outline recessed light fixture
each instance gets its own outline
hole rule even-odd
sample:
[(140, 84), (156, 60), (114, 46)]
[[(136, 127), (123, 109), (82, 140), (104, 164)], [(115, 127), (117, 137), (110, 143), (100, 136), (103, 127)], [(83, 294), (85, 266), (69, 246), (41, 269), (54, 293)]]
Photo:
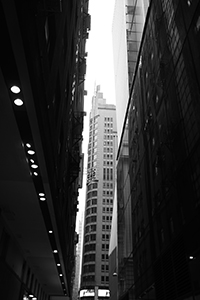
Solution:
[(29, 153), (27, 154), (34, 155), (35, 153), (35, 151), (31, 150), (26, 151)]
[(10, 88), (13, 93), (18, 94), (20, 92), (20, 88), (18, 86), (14, 85)]
[(36, 176), (38, 176), (38, 173), (36, 172), (32, 173)]
[(59, 263), (57, 263), (57, 266), (61, 266), (61, 264)]
[(38, 165), (34, 164), (33, 164), (30, 166), (34, 169), (38, 168)]
[(52, 234), (54, 232), (51, 230), (49, 230), (49, 233)]
[(26, 146), (29, 148), (31, 148), (31, 144), (30, 143), (26, 143)]
[(53, 253), (58, 253), (58, 250), (53, 250)]
[(23, 101), (20, 99), (18, 98), (14, 100), (14, 104), (17, 106), (22, 106), (23, 105)]
[(47, 199), (44, 197), (40, 197), (41, 202), (42, 201), (45, 201)]
[(64, 276), (62, 275), (64, 274), (59, 274), (60, 277)]
[(193, 256), (189, 256), (190, 261), (191, 260), (195, 259), (195, 257)]
[(40, 194), (39, 192), (39, 196), (43, 196), (41, 197), (45, 196), (45, 194), (41, 192)]
[(34, 163), (34, 160), (32, 159), (29, 160), (31, 161), (29, 162)]

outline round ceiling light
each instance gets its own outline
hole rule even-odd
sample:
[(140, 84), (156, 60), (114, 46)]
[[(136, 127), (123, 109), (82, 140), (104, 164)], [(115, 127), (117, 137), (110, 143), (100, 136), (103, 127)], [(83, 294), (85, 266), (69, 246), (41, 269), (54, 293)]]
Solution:
[(22, 106), (23, 105), (23, 101), (20, 99), (18, 98), (14, 100), (14, 104), (17, 106)]
[(35, 151), (31, 150), (28, 150), (28, 154), (33, 155), (35, 154)]
[(11, 91), (16, 94), (18, 94), (20, 92), (20, 88), (17, 86), (13, 85), (11, 88)]
[(34, 164), (33, 164), (30, 166), (34, 169), (38, 168), (38, 165)]
[(44, 197), (40, 197), (41, 202), (42, 201), (45, 201), (47, 199)]

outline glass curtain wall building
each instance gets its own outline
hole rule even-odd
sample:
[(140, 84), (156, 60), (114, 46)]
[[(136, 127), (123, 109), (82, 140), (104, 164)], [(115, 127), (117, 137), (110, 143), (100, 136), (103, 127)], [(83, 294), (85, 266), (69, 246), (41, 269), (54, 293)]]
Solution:
[[(113, 27), (113, 34), (114, 56), (119, 58), (122, 54), (126, 61), (122, 67), (116, 58), (114, 62), (116, 80), (122, 82), (122, 86), (116, 83), (116, 97), (118, 125), (119, 136), (122, 132), (124, 134), (120, 136), (120, 142), (118, 150), (117, 163), (117, 188), (114, 206), (116, 210), (117, 217), (113, 219), (110, 247), (110, 272), (109, 281), (111, 292), (111, 299), (117, 299), (114, 297), (128, 297), (130, 300), (134, 298), (132, 287), (134, 281), (133, 276), (133, 254), (132, 231), (132, 213), (131, 198), (130, 175), (129, 143), (128, 120), (126, 112), (133, 79), (135, 72), (145, 20), (148, 5), (148, 1), (136, 0), (132, 0), (122, 1), (116, 0)], [(119, 31), (119, 25), (121, 35), (116, 33)], [(118, 42), (119, 48), (115, 49)], [(118, 281), (118, 289), (116, 283)], [(120, 25), (118, 20), (121, 21)]]
[[(118, 207), (118, 271), (119, 299), (130, 299), (132, 294), (134, 299), (200, 299), (200, 279), (198, 271), (200, 262), (200, 245), (199, 240), (200, 226), (199, 222), (200, 216), (199, 206), (200, 200), (200, 165), (199, 161), (200, 153), (199, 99), (200, 89), (199, 73), (200, 47), (200, 5), (199, 1), (185, 1), (161, 0), (151, 1), (148, 11), (138, 58), (130, 91), (130, 96), (118, 157)], [(124, 240), (130, 230), (132, 237), (132, 247), (131, 260), (127, 260), (124, 254), (126, 248)], [(131, 222), (129, 228), (125, 226), (126, 214), (126, 207), (131, 201)], [(133, 270), (133, 278), (128, 287), (125, 275), (129, 276), (129, 261)], [(126, 167), (130, 177), (130, 185), (122, 184)], [(124, 163), (123, 144), (128, 148), (129, 154)], [(123, 201), (120, 193), (126, 196), (127, 202)], [(123, 269), (126, 261), (128, 267)]]
[(87, 177), (85, 216), (83, 250), (82, 275), (80, 297), (89, 299), (109, 297), (109, 272), (108, 255), (110, 234), (113, 208), (113, 199), (115, 183), (115, 164), (117, 141), (116, 112), (115, 106), (111, 104), (107, 104), (100, 90), (100, 86), (97, 86), (95, 93), (92, 99), (92, 108), (90, 114), (88, 154)]

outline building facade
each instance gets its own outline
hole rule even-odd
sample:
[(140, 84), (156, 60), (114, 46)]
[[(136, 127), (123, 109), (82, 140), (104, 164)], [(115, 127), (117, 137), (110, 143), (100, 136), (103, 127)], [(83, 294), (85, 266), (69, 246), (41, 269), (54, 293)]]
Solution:
[(130, 200), (131, 218), (132, 252), (128, 263), (133, 271), (133, 279), (128, 288), (128, 293), (125, 287), (127, 281), (125, 275), (128, 275), (128, 267), (124, 275), (120, 268), (120, 253), (123, 249), (124, 245), (122, 237), (129, 231), (122, 232), (121, 221), (125, 215), (123, 212), (125, 203), (121, 203), (122, 197), (118, 193), (118, 204), (121, 208), (118, 212), (118, 271), (119, 299), (136, 299), (155, 299), (159, 300), (178, 299), (200, 299), (200, 278), (199, 274), (200, 248), (198, 236), (200, 232), (199, 192), (200, 188), (199, 174), (200, 166), (199, 159), (200, 155), (199, 98), (200, 89), (199, 80), (199, 72), (200, 6), (199, 1), (183, 1), (161, 0), (150, 2), (144, 29), (138, 58), (130, 92), (129, 101), (118, 160), (118, 179), (120, 179), (121, 170), (119, 161), (123, 159), (122, 145), (127, 145), (129, 153), (127, 162), (124, 167), (130, 175), (130, 186), (122, 190), (117, 186), (119, 192), (127, 193)]
[(90, 27), (90, 17), (88, 13), (88, 1), (26, 1), (2, 0), (0, 4), (1, 34), (3, 41), (0, 52), (0, 88), (1, 106), (0, 121), (1, 154), (0, 161), (1, 168), (0, 191), (1, 195), (0, 204), (0, 299), (29, 299), (46, 300), (69, 299), (71, 295), (74, 272), (74, 263), (75, 245), (77, 241), (75, 230), (78, 191), (82, 183), (82, 134), (84, 113), (83, 109), (84, 93), (84, 79), (86, 68), (86, 62), (85, 45)]
[[(109, 281), (111, 293), (111, 299), (116, 299), (120, 298), (129, 299), (134, 299), (133, 282), (134, 282), (133, 265), (133, 248), (132, 225), (132, 215), (130, 171), (129, 126), (129, 120), (127, 116), (127, 110), (129, 102), (129, 96), (131, 92), (132, 82), (135, 75), (140, 47), (149, 0), (130, 0), (124, 1), (116, 0), (114, 19), (113, 23), (114, 57), (120, 57), (120, 63), (118, 63), (116, 58), (115, 69), (116, 77), (122, 85), (116, 83), (116, 106), (118, 119), (120, 120), (118, 130), (121, 135), (119, 139), (119, 145), (117, 159), (117, 187), (114, 201), (115, 213), (117, 216), (113, 216), (109, 256), (109, 266), (110, 270)], [(125, 60), (122, 72), (118, 65), (121, 63), (121, 54)], [(121, 52), (114, 46), (118, 40)], [(116, 35), (119, 25), (121, 35)], [(121, 20), (120, 26), (118, 20)]]
[(82, 216), (80, 220), (79, 219), (78, 230), (78, 243), (76, 246), (76, 252), (75, 257), (76, 255), (76, 262), (75, 260), (76, 265), (75, 270), (75, 275), (73, 287), (73, 291), (72, 300), (77, 300), (79, 296), (80, 284), (81, 265), (82, 251), (82, 244), (83, 226), (83, 213)]
[(115, 106), (111, 104), (106, 104), (106, 100), (104, 99), (99, 86), (97, 86), (95, 93), (92, 99), (92, 107), (90, 115), (89, 141), (88, 148), (87, 182), (86, 193), (85, 218), (84, 230), (82, 268), (81, 288), (80, 295), (81, 298), (88, 297), (101, 299), (109, 297), (109, 271), (108, 256), (110, 233), (112, 218), (114, 189), (115, 183), (115, 162), (117, 141), (116, 112)]

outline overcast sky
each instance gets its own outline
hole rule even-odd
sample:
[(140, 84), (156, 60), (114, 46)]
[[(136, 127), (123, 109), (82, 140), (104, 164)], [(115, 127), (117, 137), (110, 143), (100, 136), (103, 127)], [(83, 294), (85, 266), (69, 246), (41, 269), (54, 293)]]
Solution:
[(107, 100), (107, 103), (115, 104), (114, 78), (113, 63), (112, 34), (112, 29), (113, 13), (115, 0), (89, 0), (89, 12), (91, 16), (91, 29), (89, 33), (89, 38), (86, 43), (86, 52), (88, 53), (87, 60), (87, 65), (85, 85), (85, 90), (87, 90), (88, 95), (84, 97), (84, 109), (87, 113), (87, 115), (84, 119), (83, 146), (82, 150), (85, 156), (84, 159), (84, 175), (83, 188), (79, 190), (79, 211), (77, 215), (77, 222), (81, 217), (81, 215), (84, 209), (85, 199), (86, 170), (87, 160), (87, 150), (89, 130), (89, 114), (91, 107), (91, 103), (94, 92), (95, 85), (100, 85), (105, 99)]

